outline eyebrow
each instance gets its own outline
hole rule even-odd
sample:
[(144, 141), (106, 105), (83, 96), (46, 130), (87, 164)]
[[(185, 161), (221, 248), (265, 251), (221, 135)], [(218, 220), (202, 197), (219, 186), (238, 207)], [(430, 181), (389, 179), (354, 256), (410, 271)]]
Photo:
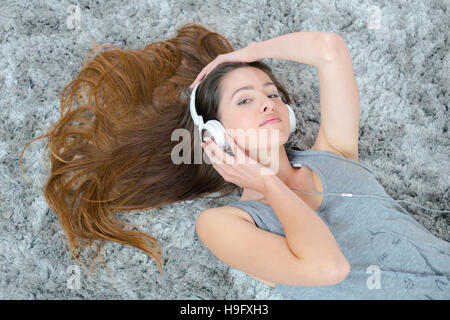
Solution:
[[(231, 97), (230, 100), (231, 101), (236, 93), (242, 90), (247, 90), (254, 89), (254, 87), (252, 86), (246, 86), (242, 87), (236, 90)], [(264, 88), (265, 87), (272, 85), (275, 86), (273, 82), (267, 82), (264, 84)]]

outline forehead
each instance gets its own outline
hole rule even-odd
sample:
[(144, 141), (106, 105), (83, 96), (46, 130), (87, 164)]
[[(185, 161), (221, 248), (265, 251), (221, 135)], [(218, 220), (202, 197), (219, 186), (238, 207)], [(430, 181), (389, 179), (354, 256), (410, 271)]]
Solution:
[(261, 83), (261, 84), (267, 81), (271, 81), (270, 77), (263, 71), (257, 68), (253, 67), (243, 67), (234, 70), (225, 75), (222, 82), (222, 86), (225, 91), (233, 91), (243, 86), (247, 85), (251, 85)]

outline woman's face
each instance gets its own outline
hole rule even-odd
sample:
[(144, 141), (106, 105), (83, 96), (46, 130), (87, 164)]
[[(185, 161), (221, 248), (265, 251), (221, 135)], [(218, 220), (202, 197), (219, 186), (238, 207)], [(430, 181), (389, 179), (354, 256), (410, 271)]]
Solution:
[[(272, 147), (277, 148), (286, 143), (289, 137), (289, 111), (279, 96), (277, 88), (268, 75), (260, 69), (253, 67), (245, 67), (236, 69), (224, 76), (219, 86), (221, 95), (219, 106), (218, 118), (228, 133), (235, 138), (236, 142), (246, 150), (260, 150)], [(262, 125), (266, 118), (274, 115), (279, 117), (281, 121), (278, 122), (274, 121), (268, 124)], [(243, 87), (253, 87), (243, 89)]]

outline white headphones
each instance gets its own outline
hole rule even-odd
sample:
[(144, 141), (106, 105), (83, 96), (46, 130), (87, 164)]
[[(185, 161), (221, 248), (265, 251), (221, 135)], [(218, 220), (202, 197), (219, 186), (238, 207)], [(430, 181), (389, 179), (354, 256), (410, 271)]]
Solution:
[[(198, 127), (200, 142), (203, 142), (202, 130), (207, 130), (214, 140), (217, 145), (225, 150), (226, 148), (226, 139), (225, 137), (226, 131), (222, 124), (217, 120), (210, 120), (204, 123), (202, 116), (197, 114), (195, 104), (196, 91), (198, 86), (201, 83), (199, 82), (192, 91), (190, 101), (190, 113), (192, 118), (194, 122)], [(294, 112), (291, 107), (287, 104), (285, 104), (289, 111), (290, 130), (290, 134), (294, 133), (296, 126), (296, 118)]]

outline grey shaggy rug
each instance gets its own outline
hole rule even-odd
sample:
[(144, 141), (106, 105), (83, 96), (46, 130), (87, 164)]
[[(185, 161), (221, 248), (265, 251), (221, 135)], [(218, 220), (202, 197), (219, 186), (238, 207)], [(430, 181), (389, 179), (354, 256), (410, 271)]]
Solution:
[[(186, 23), (195, 22), (223, 35), (238, 49), (254, 41), (263, 41), (282, 34), (299, 31), (336, 31), (346, 40), (352, 59), (361, 101), (360, 126), (360, 161), (374, 170), (380, 183), (394, 199), (410, 201), (432, 209), (449, 210), (450, 189), (449, 172), (450, 143), (448, 130), (449, 122), (449, 2), (444, 0), (422, 1), (298, 1), (241, 0), (237, 1), (200, 0), (78, 1), (1, 1), (0, 9), (0, 299), (284, 299), (279, 293), (242, 272), (223, 264), (202, 244), (195, 232), (195, 222), (199, 213), (206, 208), (221, 206), (240, 198), (238, 193), (223, 199), (205, 199), (175, 203), (152, 211), (123, 214), (123, 221), (144, 225), (150, 216), (155, 217), (150, 224), (138, 229), (157, 237), (163, 248), (164, 276), (160, 279), (156, 263), (140, 250), (115, 243), (106, 244), (102, 252), (105, 269), (99, 268), (92, 281), (83, 267), (76, 271), (76, 263), (68, 251), (65, 236), (55, 215), (47, 206), (42, 191), (48, 172), (41, 158), (47, 139), (34, 142), (24, 153), (23, 167), (32, 184), (27, 183), (20, 171), (19, 158), (25, 143), (44, 133), (51, 124), (58, 120), (62, 88), (76, 75), (95, 37), (99, 44), (108, 43), (124, 49), (142, 48), (149, 43), (170, 38)], [(266, 59), (291, 94), (299, 128), (289, 141), (287, 147), (297, 146), (305, 151), (311, 147), (318, 130), (320, 121), (318, 76), (315, 68), (291, 61)], [(424, 210), (419, 207), (400, 203), (415, 219), (437, 237), (450, 242), (450, 215)], [(85, 250), (81, 260), (89, 264), (89, 250)], [(49, 165), (47, 154), (44, 162)]]

